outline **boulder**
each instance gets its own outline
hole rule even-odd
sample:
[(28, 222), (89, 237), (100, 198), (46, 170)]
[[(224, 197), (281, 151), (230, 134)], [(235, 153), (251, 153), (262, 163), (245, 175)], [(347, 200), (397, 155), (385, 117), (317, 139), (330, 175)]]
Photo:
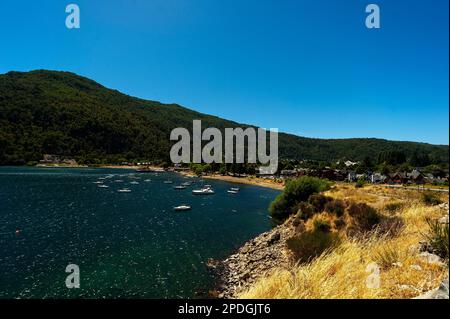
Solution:
[(434, 289), (426, 293), (415, 298), (413, 299), (449, 299), (449, 278), (447, 275), (447, 277), (441, 284), (437, 289)]
[(281, 236), (279, 232), (277, 231), (276, 231), (272, 233), (267, 241), (267, 243), (269, 246), (280, 240)]
[(419, 256), (421, 259), (429, 264), (443, 264), (440, 257), (434, 254), (427, 252), (423, 252), (419, 254)]

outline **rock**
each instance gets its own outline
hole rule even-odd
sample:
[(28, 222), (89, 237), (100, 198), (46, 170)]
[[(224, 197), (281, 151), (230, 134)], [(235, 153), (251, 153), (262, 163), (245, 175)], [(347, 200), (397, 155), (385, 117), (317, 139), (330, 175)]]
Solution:
[(276, 242), (280, 240), (281, 236), (279, 232), (277, 231), (276, 231), (273, 233), (272, 234), (267, 241), (267, 243), (269, 246)]
[(209, 258), (206, 262), (206, 267), (210, 269), (214, 269), (221, 263), (217, 260), (215, 260), (211, 258)]
[(449, 203), (447, 202), (445, 202), (441, 204), (440, 203), (439, 208), (443, 209), (447, 211), (449, 211)]
[(427, 252), (423, 252), (419, 254), (419, 256), (421, 259), (429, 264), (435, 264), (439, 265), (443, 264), (440, 257), (434, 254)]
[(436, 293), (434, 297), (436, 298), (434, 299), (449, 299), (449, 277), (447, 277), (441, 284)]
[(426, 241), (420, 241), (419, 244), (419, 252), (429, 252), (433, 250), (433, 249), (430, 244)]
[(415, 265), (411, 265), (410, 268), (414, 270), (421, 271), (422, 269), (423, 268), (419, 265), (413, 264)]
[(401, 285), (400, 284), (399, 289), (404, 290), (411, 290), (411, 286), (407, 285)]
[(278, 267), (284, 267), (291, 264), (291, 260), (289, 255), (285, 253), (285, 238), (289, 238), (289, 234), (293, 231), (293, 227), (290, 223), (286, 223), (277, 227), (272, 230), (261, 234), (243, 245), (236, 253), (221, 261), (219, 266), (214, 269), (217, 280), (217, 294), (226, 299), (235, 298), (242, 291), (248, 288), (258, 279), (274, 269)]
[(436, 289), (431, 290), (424, 294), (414, 298), (415, 299), (449, 299), (449, 279), (447, 275), (447, 278), (442, 282), (440, 286)]
[(439, 219), (439, 223), (444, 224), (449, 224), (449, 215), (447, 215)]

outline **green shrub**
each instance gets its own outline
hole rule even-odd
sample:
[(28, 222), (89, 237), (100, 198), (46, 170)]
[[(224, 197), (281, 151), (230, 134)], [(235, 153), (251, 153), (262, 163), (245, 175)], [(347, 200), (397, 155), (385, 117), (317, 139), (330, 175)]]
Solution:
[(427, 223), (429, 227), (429, 234), (424, 235), (430, 244), (433, 249), (433, 252), (448, 261), (449, 259), (449, 223), (441, 223), (437, 220), (427, 218)]
[(270, 205), (269, 210), (272, 218), (279, 222), (281, 222), (297, 211), (299, 202), (307, 201), (312, 194), (317, 194), (330, 188), (330, 182), (319, 178), (307, 176), (304, 176), (297, 179), (287, 180), (285, 186), (285, 190), (279, 195), (275, 199)]
[(313, 224), (314, 228), (314, 231), (318, 231), (323, 232), (325, 233), (330, 232), (331, 228), (329, 221), (321, 219), (316, 219)]
[(365, 180), (364, 179), (360, 179), (356, 182), (355, 186), (356, 188), (360, 188), (364, 187), (365, 183)]
[(362, 231), (362, 232), (371, 230), (381, 221), (381, 217), (376, 210), (372, 207), (364, 203), (352, 203), (348, 209), (348, 213), (352, 218), (356, 227), (357, 228), (353, 230)]
[(340, 244), (340, 237), (335, 233), (327, 233), (319, 231), (315, 231), (311, 232), (305, 232), (295, 237), (291, 238), (287, 240), (287, 246), (294, 256), (295, 260), (301, 263), (306, 263), (319, 256), (326, 251), (335, 247)]
[(442, 202), (437, 194), (432, 192), (425, 192), (423, 193), (422, 194), (422, 202), (427, 205), (437, 205), (442, 203)]
[(344, 216), (343, 215), (345, 211), (345, 205), (343, 201), (338, 199), (334, 199), (326, 203), (325, 206), (324, 210), (328, 212), (329, 213), (334, 214), (338, 217)]

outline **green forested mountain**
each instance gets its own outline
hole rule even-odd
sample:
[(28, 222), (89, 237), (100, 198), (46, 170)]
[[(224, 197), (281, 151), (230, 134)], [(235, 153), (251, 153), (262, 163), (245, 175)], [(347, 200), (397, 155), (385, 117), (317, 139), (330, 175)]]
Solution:
[[(174, 127), (192, 127), (192, 119), (201, 119), (204, 127), (215, 127), (219, 128), (241, 126), (246, 126), (213, 116), (199, 113), (175, 104), (167, 104), (135, 98), (107, 88), (93, 81), (73, 73), (39, 70), (25, 73), (11, 72), (0, 76), (0, 164), (23, 164), (41, 159), (43, 154), (55, 154), (71, 156), (83, 163), (113, 163), (123, 161), (147, 160), (152, 161), (167, 161), (170, 147), (169, 134)], [(448, 146), (442, 146), (411, 142), (396, 142), (372, 138), (350, 139), (314, 139), (285, 134), (279, 134), (279, 150), (281, 158), (324, 160), (346, 159), (359, 160), (367, 157), (376, 160), (382, 151), (401, 151), (409, 158), (415, 154), (425, 154), (431, 158), (433, 162), (448, 162)]]

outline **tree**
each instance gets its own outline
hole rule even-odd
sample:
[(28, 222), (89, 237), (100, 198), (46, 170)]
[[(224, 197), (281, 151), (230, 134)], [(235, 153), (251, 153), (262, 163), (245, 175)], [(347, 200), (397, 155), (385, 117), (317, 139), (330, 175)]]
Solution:
[(378, 158), (378, 164), (398, 165), (403, 163), (406, 162), (406, 157), (404, 153), (400, 151), (383, 151), (379, 153)]
[(297, 179), (287, 180), (286, 182), (284, 191), (279, 195), (275, 199), (269, 206), (269, 212), (274, 220), (281, 222), (292, 214), (296, 212), (297, 206), (300, 202), (307, 201), (312, 194), (318, 193), (329, 189), (330, 185), (328, 181), (319, 178), (307, 176), (304, 176)]

